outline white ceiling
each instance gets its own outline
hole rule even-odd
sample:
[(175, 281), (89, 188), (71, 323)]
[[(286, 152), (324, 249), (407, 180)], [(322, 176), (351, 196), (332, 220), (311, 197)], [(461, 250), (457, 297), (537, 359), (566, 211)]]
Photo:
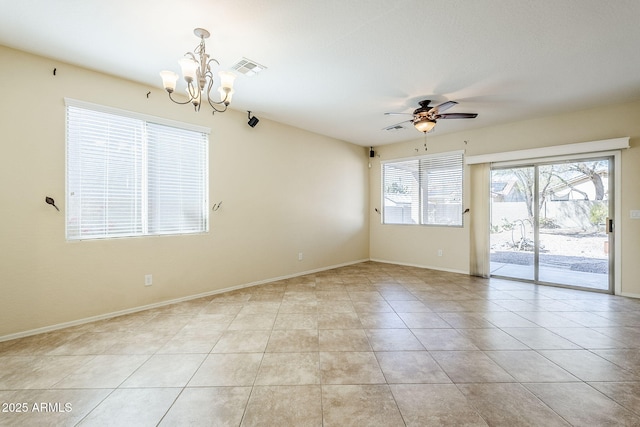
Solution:
[(446, 112), (478, 112), (476, 120), (440, 120), (434, 132), (441, 134), (640, 99), (640, 0), (623, 0), (232, 0), (0, 0), (0, 44), (160, 87), (159, 70), (167, 69), (178, 71), (177, 59), (199, 43), (192, 30), (200, 26), (212, 32), (206, 48), (227, 70), (244, 56), (269, 68), (254, 77), (238, 76), (232, 109), (253, 111), (255, 115), (365, 146), (386, 144), (414, 139), (421, 135), (411, 127), (392, 133), (381, 129), (403, 120), (403, 116), (384, 116), (385, 111), (411, 112), (422, 98), (434, 100), (433, 105), (451, 99), (460, 103)]

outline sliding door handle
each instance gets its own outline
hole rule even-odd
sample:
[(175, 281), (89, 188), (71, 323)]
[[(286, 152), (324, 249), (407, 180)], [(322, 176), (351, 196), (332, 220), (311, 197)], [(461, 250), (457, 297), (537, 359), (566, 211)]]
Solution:
[(609, 234), (614, 232), (614, 220), (611, 218), (606, 218), (606, 232)]

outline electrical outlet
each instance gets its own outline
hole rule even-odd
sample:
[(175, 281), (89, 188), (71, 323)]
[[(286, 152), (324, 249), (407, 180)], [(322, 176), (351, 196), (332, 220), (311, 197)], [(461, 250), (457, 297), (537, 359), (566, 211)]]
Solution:
[(144, 276), (144, 285), (147, 286), (151, 286), (153, 283), (153, 279), (151, 274), (148, 274)]
[(437, 254), (438, 257), (442, 257), (443, 255), (443, 251), (442, 249), (438, 249)]
[(302, 261), (303, 259), (303, 254), (304, 253), (300, 252), (298, 254), (298, 261)]

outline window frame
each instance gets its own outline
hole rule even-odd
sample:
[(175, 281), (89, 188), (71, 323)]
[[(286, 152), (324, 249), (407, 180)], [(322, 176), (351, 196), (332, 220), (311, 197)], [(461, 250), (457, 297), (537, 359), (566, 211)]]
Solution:
[[(210, 228), (209, 197), (209, 169), (210, 165), (209, 152), (209, 137), (211, 132), (210, 128), (116, 108), (101, 105), (69, 98), (64, 98), (65, 106), (65, 198), (67, 208), (65, 214), (65, 239), (70, 242), (163, 236), (172, 236), (208, 233)], [(111, 235), (107, 232), (97, 233), (93, 235), (80, 233), (76, 235), (70, 235), (70, 223), (73, 212), (69, 209), (71, 193), (70, 184), (70, 172), (69, 107), (81, 109), (118, 116), (124, 119), (133, 119), (141, 122), (145, 130), (142, 143), (143, 149), (142, 157), (143, 161), (143, 172), (140, 198), (138, 202), (142, 205), (141, 213), (143, 226), (141, 231), (137, 231), (133, 228), (125, 232)], [(149, 177), (148, 141), (147, 125), (154, 125), (167, 126), (180, 131), (194, 132), (200, 134), (204, 141), (201, 154), (203, 167), (201, 171), (202, 185), (201, 189), (203, 198), (201, 206), (201, 225), (197, 230), (191, 231), (180, 230), (176, 232), (150, 231), (150, 227), (152, 219), (148, 210), (150, 197), (148, 181)]]
[[(463, 210), (464, 202), (464, 183), (465, 175), (464, 150), (457, 150), (448, 152), (403, 158), (384, 160), (380, 163), (381, 183), (381, 225), (415, 226), (438, 227), (455, 228), (464, 228), (464, 214)], [(386, 213), (387, 209), (385, 195), (389, 193), (385, 192), (386, 178), (385, 167), (388, 165), (410, 162), (416, 162), (416, 167), (418, 171), (428, 171), (430, 168), (422, 168), (421, 163), (426, 160), (434, 160), (459, 156), (460, 172), (460, 185), (459, 190), (460, 194), (459, 215), (459, 223), (448, 224), (433, 222), (429, 222), (424, 207), (424, 202), (429, 203), (426, 199), (427, 191), (423, 186), (424, 180), (421, 175), (416, 180), (417, 187), (416, 194), (412, 194), (413, 198), (417, 200), (417, 215), (418, 221), (412, 223), (406, 222), (387, 222)], [(456, 163), (459, 159), (455, 159)]]

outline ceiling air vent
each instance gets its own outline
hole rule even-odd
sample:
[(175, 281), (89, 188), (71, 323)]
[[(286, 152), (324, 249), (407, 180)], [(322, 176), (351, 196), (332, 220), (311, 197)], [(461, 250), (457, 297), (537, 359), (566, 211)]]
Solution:
[(386, 128), (384, 128), (384, 130), (393, 132), (398, 131), (404, 129), (406, 129), (401, 125), (397, 124), (397, 125), (390, 126)]
[(251, 76), (255, 75), (264, 70), (268, 68), (266, 67), (246, 58), (242, 58), (239, 62), (235, 64), (232, 68), (242, 74), (247, 76)]

